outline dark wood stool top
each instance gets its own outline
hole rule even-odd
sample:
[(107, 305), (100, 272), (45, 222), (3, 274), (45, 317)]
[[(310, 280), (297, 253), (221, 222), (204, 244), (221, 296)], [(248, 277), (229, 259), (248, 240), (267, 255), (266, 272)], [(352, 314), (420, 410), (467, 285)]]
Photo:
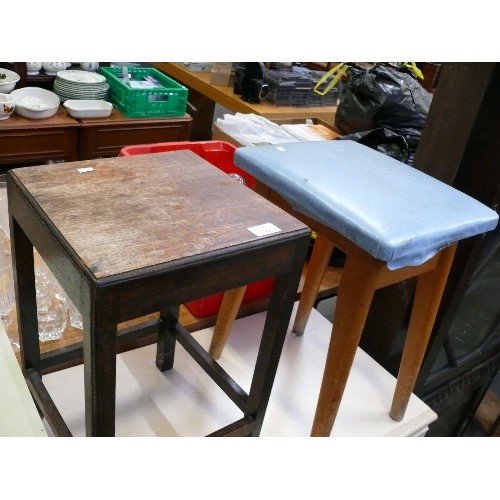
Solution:
[[(34, 398), (56, 435), (71, 434), (43, 385), (41, 371), (56, 365), (68, 356), (69, 348), (46, 356), (40, 354), (35, 296), (33, 250), (34, 246), (82, 315), (86, 421), (87, 435), (114, 436), (117, 335), (119, 323), (158, 312), (161, 319), (123, 332), (128, 340), (158, 331), (157, 366), (162, 372), (173, 367), (175, 345), (177, 340), (243, 412), (243, 418), (218, 431), (214, 435), (259, 435), (287, 329), (309, 241), (310, 228), (189, 150), (178, 151), (12, 169), (8, 174), (8, 192), (22, 367)], [(184, 302), (265, 278), (276, 276), (251, 387), (248, 394), (203, 350), (178, 321), (178, 306)]]
[[(190, 151), (183, 150), (172, 152), (15, 169), (13, 173), (33, 199), (33, 206), (56, 227), (57, 231), (97, 279), (156, 265), (168, 263), (208, 252), (218, 251), (234, 245), (255, 242), (260, 238), (247, 228), (271, 223), (284, 232), (304, 229), (302, 224)], [(81, 173), (82, 168), (93, 170)]]

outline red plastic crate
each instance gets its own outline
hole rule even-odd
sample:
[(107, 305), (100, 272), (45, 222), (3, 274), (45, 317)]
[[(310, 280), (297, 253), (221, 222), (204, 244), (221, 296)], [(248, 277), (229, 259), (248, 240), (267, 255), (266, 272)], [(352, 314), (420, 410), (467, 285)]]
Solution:
[[(220, 308), (223, 298), (223, 291), (203, 298), (192, 301), (189, 301), (184, 304), (194, 316), (205, 318), (206, 317), (216, 315)], [(274, 283), (274, 278), (273, 277), (251, 283), (248, 285), (242, 300), (243, 303), (255, 298), (267, 296), (271, 294)]]
[[(227, 142), (221, 141), (201, 141), (195, 142), (184, 141), (178, 142), (160, 143), (128, 146), (121, 149), (119, 156), (126, 156), (159, 153), (183, 149), (187, 148), (227, 174), (236, 173), (244, 178), (248, 187), (253, 189), (255, 185), (255, 178), (235, 165), (233, 161), (235, 146)], [(216, 315), (220, 308), (223, 297), (223, 292), (215, 294), (185, 303), (190, 312), (197, 317), (206, 317)], [(248, 284), (243, 299), (243, 303), (255, 298), (267, 296), (271, 293), (274, 283), (273, 277)]]
[(237, 166), (233, 162), (234, 152), (236, 147), (228, 142), (220, 141), (198, 141), (196, 142), (186, 141), (174, 142), (127, 146), (122, 148), (118, 156), (125, 156), (165, 152), (183, 149), (188, 149), (226, 173), (235, 173), (242, 176), (245, 180), (248, 187), (253, 189), (255, 185), (255, 178)]

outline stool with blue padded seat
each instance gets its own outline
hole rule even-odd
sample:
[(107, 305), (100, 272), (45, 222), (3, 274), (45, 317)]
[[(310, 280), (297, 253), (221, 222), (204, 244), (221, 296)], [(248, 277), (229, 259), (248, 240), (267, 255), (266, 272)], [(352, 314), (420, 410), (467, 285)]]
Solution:
[[(465, 194), (409, 166), (353, 141), (323, 141), (240, 148), (235, 152), (234, 163), (245, 170), (284, 199), (290, 206), (290, 211), (303, 220), (309, 220), (318, 234), (301, 295), (293, 330), (303, 334), (323, 274), (334, 246), (340, 248), (347, 256), (339, 286), (330, 344), (311, 433), (312, 436), (329, 436), (332, 429), (375, 290), (417, 276), (417, 283), (412, 313), (390, 413), (391, 419), (402, 421), (423, 359), (458, 241), (492, 230), (497, 226), (498, 214)], [(235, 310), (239, 303), (228, 308)]]

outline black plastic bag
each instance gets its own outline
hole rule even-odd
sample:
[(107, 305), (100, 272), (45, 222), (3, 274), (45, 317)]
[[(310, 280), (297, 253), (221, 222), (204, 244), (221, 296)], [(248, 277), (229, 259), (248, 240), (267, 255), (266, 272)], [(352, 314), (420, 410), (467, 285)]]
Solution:
[(410, 146), (405, 138), (401, 135), (386, 128), (376, 128), (378, 129), (340, 136), (335, 140), (353, 140), (398, 160), (404, 163), (411, 163), (413, 159)]
[(369, 69), (350, 62), (345, 80), (341, 86), (339, 94), (339, 103), (335, 117), (335, 125), (345, 134), (350, 134), (377, 129), (387, 129), (403, 137), (409, 145), (409, 159), (414, 155), (417, 146), (425, 123), (432, 99), (431, 94), (424, 89), (411, 69), (405, 66), (395, 67), (378, 64)]

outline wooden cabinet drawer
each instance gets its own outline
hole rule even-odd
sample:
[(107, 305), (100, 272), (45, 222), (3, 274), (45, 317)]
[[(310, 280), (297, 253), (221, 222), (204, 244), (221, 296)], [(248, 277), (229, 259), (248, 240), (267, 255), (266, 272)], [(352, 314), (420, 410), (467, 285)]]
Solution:
[(73, 161), (77, 160), (77, 150), (78, 136), (76, 128), (71, 128), (67, 129), (39, 129), (35, 131), (19, 130), (6, 131), (0, 134), (0, 165), (13, 165), (21, 163), (43, 163), (50, 160), (57, 161)]
[(0, 172), (4, 172), (7, 168), (41, 164), (51, 161), (57, 162), (64, 161), (74, 161), (78, 159), (78, 132), (79, 124), (76, 120), (69, 116), (65, 109), (61, 106), (55, 115), (47, 119), (39, 120), (25, 118), (15, 113), (7, 120), (0, 121), (0, 167)]
[(70, 117), (62, 106), (56, 115), (44, 120), (31, 120), (15, 115), (0, 123), (0, 174), (13, 167), (43, 164), (50, 161), (57, 162), (84, 160), (117, 156), (122, 148), (129, 145), (187, 141), (190, 137), (192, 118), (187, 114), (181, 117), (141, 118), (127, 118), (115, 107), (110, 117), (102, 119), (82, 119), (78, 121)]
[(85, 119), (81, 120), (79, 144), (79, 160), (117, 156), (122, 148), (129, 145), (146, 144), (161, 142), (173, 142), (189, 140), (192, 118), (188, 115), (176, 118), (154, 119), (133, 119), (124, 117), (115, 108), (111, 118), (104, 121), (89, 120)]

